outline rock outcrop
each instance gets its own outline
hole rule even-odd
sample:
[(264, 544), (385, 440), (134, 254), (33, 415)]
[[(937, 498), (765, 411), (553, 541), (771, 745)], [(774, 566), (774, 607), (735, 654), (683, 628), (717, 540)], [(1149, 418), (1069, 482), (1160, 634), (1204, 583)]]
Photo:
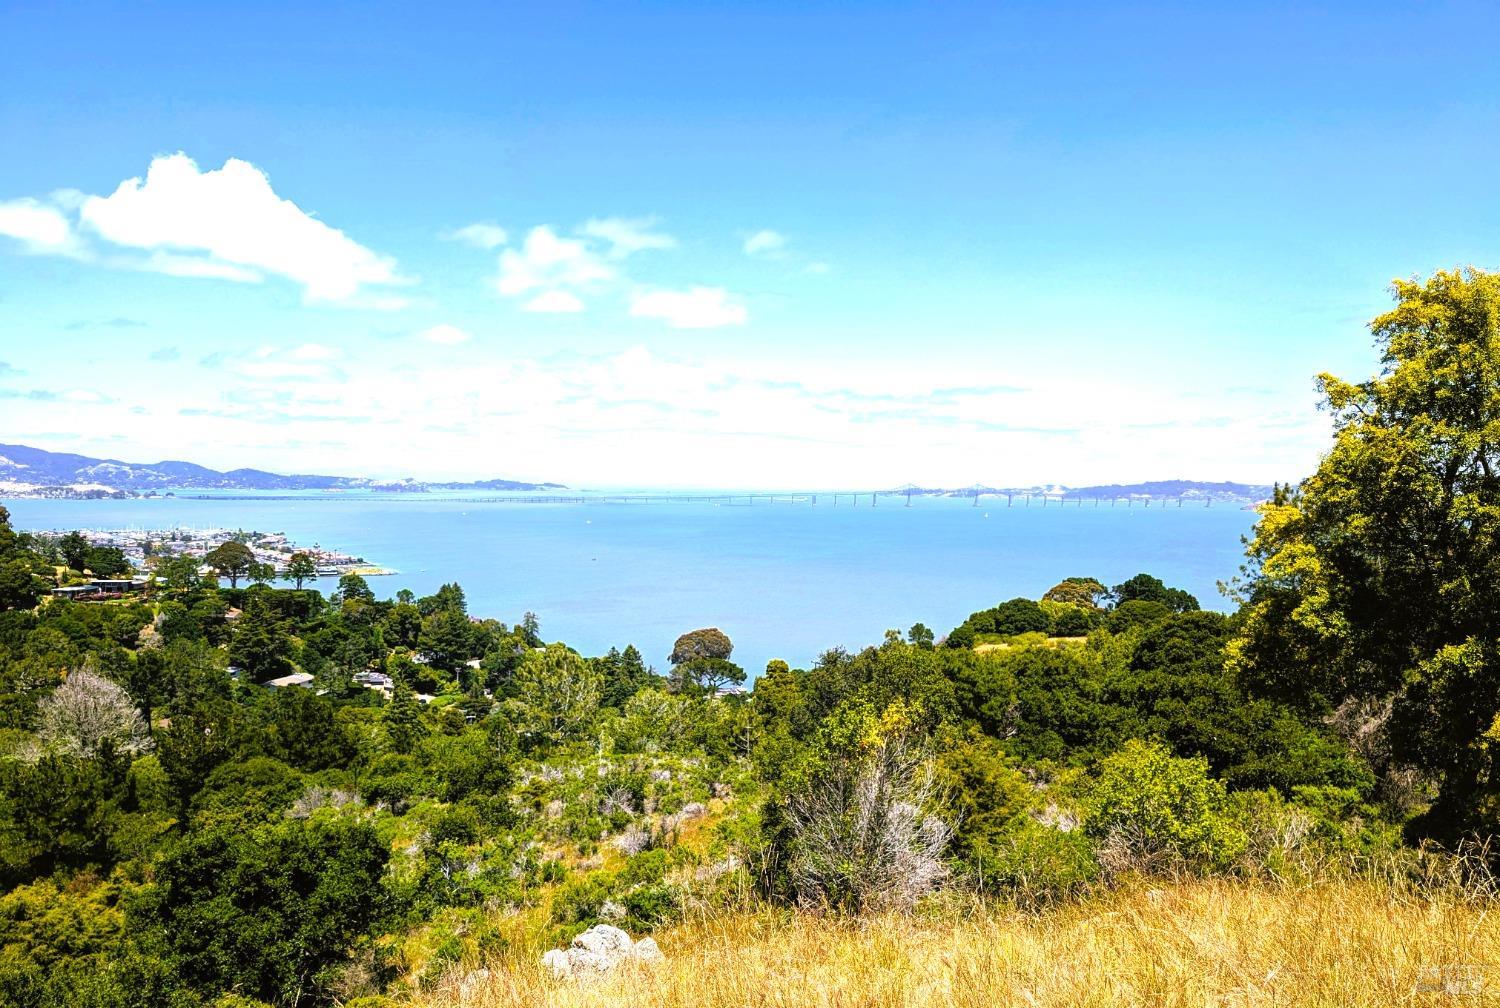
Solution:
[(626, 962), (649, 963), (661, 961), (663, 957), (654, 940), (648, 937), (634, 943), (625, 931), (607, 924), (601, 924), (593, 927), (574, 938), (569, 948), (550, 950), (543, 955), (542, 962), (557, 979), (578, 979), (603, 976)]

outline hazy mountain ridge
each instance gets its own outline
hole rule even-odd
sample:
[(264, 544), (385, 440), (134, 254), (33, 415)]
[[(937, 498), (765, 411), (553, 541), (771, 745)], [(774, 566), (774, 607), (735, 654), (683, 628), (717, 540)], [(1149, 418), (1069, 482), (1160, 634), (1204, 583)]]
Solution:
[(1059, 484), (1037, 485), (1022, 487), (1001, 487), (979, 484), (958, 488), (941, 488), (906, 485), (890, 492), (929, 496), (971, 497), (976, 495), (999, 496), (1043, 496), (1066, 499), (1104, 499), (1137, 497), (1158, 498), (1214, 499), (1242, 501), (1261, 501), (1271, 497), (1273, 487), (1268, 484), (1252, 484), (1228, 481), (1216, 482), (1175, 479), (1123, 484), (1094, 485), (1071, 487)]
[(102, 487), (117, 491), (142, 491), (174, 488), (195, 489), (288, 490), (329, 489), (395, 489), (418, 492), (430, 489), (533, 490), (563, 488), (561, 484), (494, 479), (471, 482), (431, 482), (415, 480), (378, 480), (366, 478), (305, 474), (285, 475), (249, 468), (220, 471), (189, 462), (170, 460), (153, 463), (129, 463), (114, 459), (100, 459), (77, 454), (52, 452), (23, 445), (0, 444), (0, 482), (20, 488)]

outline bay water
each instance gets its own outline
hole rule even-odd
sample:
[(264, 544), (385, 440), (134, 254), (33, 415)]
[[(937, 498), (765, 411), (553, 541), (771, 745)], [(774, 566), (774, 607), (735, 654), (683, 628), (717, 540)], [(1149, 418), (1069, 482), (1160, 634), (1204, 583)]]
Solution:
[[(339, 550), (399, 572), (368, 581), (382, 599), (405, 587), (422, 596), (453, 580), (464, 587), (471, 614), (515, 622), (529, 609), (539, 615), (543, 636), (592, 654), (634, 643), (650, 663), (664, 669), (674, 639), (685, 630), (717, 625), (735, 642), (734, 659), (755, 676), (773, 657), (804, 666), (834, 645), (854, 649), (880, 641), (883, 631), (923, 622), (941, 636), (971, 613), (1016, 596), (1036, 597), (1066, 576), (1091, 576), (1111, 585), (1144, 571), (1195, 594), (1205, 608), (1228, 609), (1215, 584), (1236, 574), (1255, 514), (1235, 504), (1047, 504), (932, 497), (885, 497), (800, 502), (517, 503), (446, 494), (310, 494), (287, 497), (171, 498), (90, 501), (4, 500), (17, 529), (44, 530), (196, 527), (285, 532), (295, 543)], [(330, 592), (335, 584), (325, 577), (314, 585)]]

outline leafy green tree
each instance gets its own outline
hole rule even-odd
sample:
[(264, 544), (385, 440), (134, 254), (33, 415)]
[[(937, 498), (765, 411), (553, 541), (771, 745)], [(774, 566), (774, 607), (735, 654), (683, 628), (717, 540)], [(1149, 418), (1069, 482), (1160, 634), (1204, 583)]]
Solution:
[(473, 656), (474, 632), (468, 616), (460, 608), (442, 608), (423, 620), (419, 640), (419, 646), (434, 667), (451, 674), (456, 672)]
[(1245, 600), (1243, 628), (1230, 651), (1232, 667), (1252, 688), (1325, 709), (1351, 700), (1390, 704), (1389, 718), (1370, 726), (1385, 733), (1392, 753), (1438, 782), (1439, 796), (1417, 830), (1444, 839), (1500, 828), (1500, 748), (1496, 728), (1500, 710), (1500, 407), (1500, 275), (1473, 270), (1438, 272), (1425, 282), (1396, 281), (1394, 309), (1370, 323), (1384, 363), (1380, 375), (1355, 385), (1325, 374), (1319, 379), (1334, 426), (1333, 446), (1297, 493), (1282, 489), (1262, 512), (1239, 591)]
[(49, 589), (49, 583), (35, 572), (33, 563), (26, 558), (0, 559), (0, 609), (29, 609), (35, 607), (38, 601)]
[(266, 562), (253, 561), (247, 569), (246, 574), (250, 581), (257, 585), (267, 585), (276, 578), (276, 571), (274, 565)]
[(120, 548), (109, 546), (94, 546), (89, 549), (86, 558), (87, 569), (96, 577), (105, 578), (122, 577), (131, 573), (133, 569), (132, 564)]
[(375, 602), (375, 595), (364, 578), (360, 574), (343, 574), (339, 579), (335, 596), (342, 602), (356, 602), (366, 604), (371, 604)]
[(227, 824), (190, 833), (155, 866), (155, 882), (131, 914), (133, 926), (140, 928), (148, 948), (170, 964), (182, 986), (209, 998), (229, 989), (279, 1005), (323, 1000), (328, 968), (343, 961), (387, 911), (388, 900), (381, 882), (390, 851), (368, 823), (339, 817), (316, 817), (306, 820), (282, 819), (247, 829)]
[(563, 645), (554, 643), (541, 650), (528, 651), (521, 660), (515, 675), (518, 700), (522, 714), (523, 731), (527, 726), (552, 742), (561, 742), (580, 731), (591, 722), (599, 705), (601, 678), (594, 665)]
[(157, 576), (169, 591), (178, 592), (186, 592), (198, 588), (201, 582), (200, 571), (200, 561), (196, 558), (183, 554), (157, 556), (155, 570)]
[(75, 571), (84, 571), (88, 566), (88, 561), (91, 544), (80, 532), (72, 531), (63, 536), (58, 540), (57, 549), (65, 565)]
[(621, 709), (628, 699), (657, 680), (645, 663), (639, 650), (633, 645), (629, 645), (621, 652), (613, 648), (598, 662), (602, 680), (600, 706)]
[(919, 647), (930, 650), (934, 645), (935, 635), (931, 629), (919, 622), (913, 625), (908, 631), (907, 638), (909, 642)]
[(439, 612), (455, 611), (461, 614), (467, 614), (467, 607), (465, 595), (460, 585), (456, 583), (444, 583), (434, 595), (422, 598), (416, 603), (423, 617), (427, 617)]
[(120, 769), (113, 761), (92, 760), (65, 754), (47, 753), (32, 763), (13, 759), (0, 760), (0, 883), (13, 884), (31, 881), (62, 869), (107, 868), (109, 861), (107, 820), (110, 777)]
[(251, 594), (240, 616), (235, 622), (230, 642), (229, 654), (231, 663), (243, 669), (253, 682), (264, 682), (287, 674), (291, 668), (291, 644), (286, 626), (276, 619), (274, 612), (262, 597)]
[(1143, 572), (1114, 587), (1112, 594), (1117, 606), (1132, 601), (1160, 602), (1174, 612), (1197, 611), (1200, 607), (1196, 598), (1184, 590), (1167, 587), (1160, 579)]
[(316, 561), (310, 554), (304, 551), (298, 551), (293, 553), (288, 560), (282, 576), (284, 580), (294, 582), (297, 589), (302, 589), (304, 582), (318, 579), (318, 570)]
[(218, 577), (231, 579), (231, 587), (238, 588), (238, 580), (248, 574), (252, 564), (256, 562), (254, 554), (248, 546), (235, 540), (230, 540), (223, 543), (205, 555), (204, 562), (207, 566), (214, 570)]
[(733, 645), (729, 637), (717, 628), (705, 628), (684, 633), (676, 641), (669, 659), (674, 665), (700, 658), (729, 659), (733, 650)]
[(520, 625), (520, 629), (526, 645), (533, 648), (542, 646), (543, 642), (540, 631), (540, 624), (538, 616), (533, 612), (528, 611), (524, 614)]
[(993, 628), (992, 632), (1004, 635), (1011, 636), (1034, 632), (1049, 633), (1052, 627), (1052, 620), (1036, 601), (1023, 598), (1016, 598), (1003, 603), (991, 610)]
[(1069, 605), (1062, 612), (1058, 613), (1053, 622), (1052, 634), (1056, 637), (1076, 637), (1087, 636), (1097, 625), (1101, 615), (1097, 610), (1080, 608), (1074, 605)]
[(406, 675), (397, 675), (391, 699), (386, 707), (382, 718), (387, 742), (392, 751), (403, 754), (412, 752), (426, 732), (422, 719), (421, 705)]
[(1062, 603), (1094, 609), (1102, 608), (1102, 604), (1110, 595), (1109, 589), (1101, 582), (1094, 578), (1086, 577), (1069, 577), (1055, 585), (1042, 596), (1044, 600)]
[(973, 648), (976, 642), (976, 635), (974, 629), (966, 623), (952, 630), (945, 638), (945, 646), (957, 650), (968, 650)]
[(674, 666), (669, 679), (673, 689), (701, 694), (713, 694), (729, 686), (742, 684), (747, 676), (743, 668), (725, 659), (702, 657), (693, 659)]
[(387, 643), (394, 647), (402, 647), (413, 649), (418, 647), (423, 625), (423, 620), (420, 610), (414, 605), (407, 603), (399, 603), (391, 608), (384, 621), (384, 637)]

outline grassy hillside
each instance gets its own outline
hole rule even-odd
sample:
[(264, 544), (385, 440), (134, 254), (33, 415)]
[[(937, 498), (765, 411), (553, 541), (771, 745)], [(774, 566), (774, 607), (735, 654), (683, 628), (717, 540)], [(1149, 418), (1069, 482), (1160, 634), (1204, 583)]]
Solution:
[(1295, 886), (1219, 880), (1133, 886), (1038, 914), (954, 907), (933, 918), (892, 916), (846, 922), (809, 914), (766, 911), (696, 919), (657, 934), (667, 962), (590, 983), (552, 981), (542, 972), (531, 949), (517, 951), (488, 963), (488, 974), (461, 973), (410, 1004), (415, 1008), (539, 1008), (743, 1008), (747, 1006), (972, 1006), (978, 1008), (1053, 1006), (1346, 1006), (1496, 1003), (1500, 995), (1500, 920), (1458, 892), (1421, 898), (1399, 886), (1363, 880)]

